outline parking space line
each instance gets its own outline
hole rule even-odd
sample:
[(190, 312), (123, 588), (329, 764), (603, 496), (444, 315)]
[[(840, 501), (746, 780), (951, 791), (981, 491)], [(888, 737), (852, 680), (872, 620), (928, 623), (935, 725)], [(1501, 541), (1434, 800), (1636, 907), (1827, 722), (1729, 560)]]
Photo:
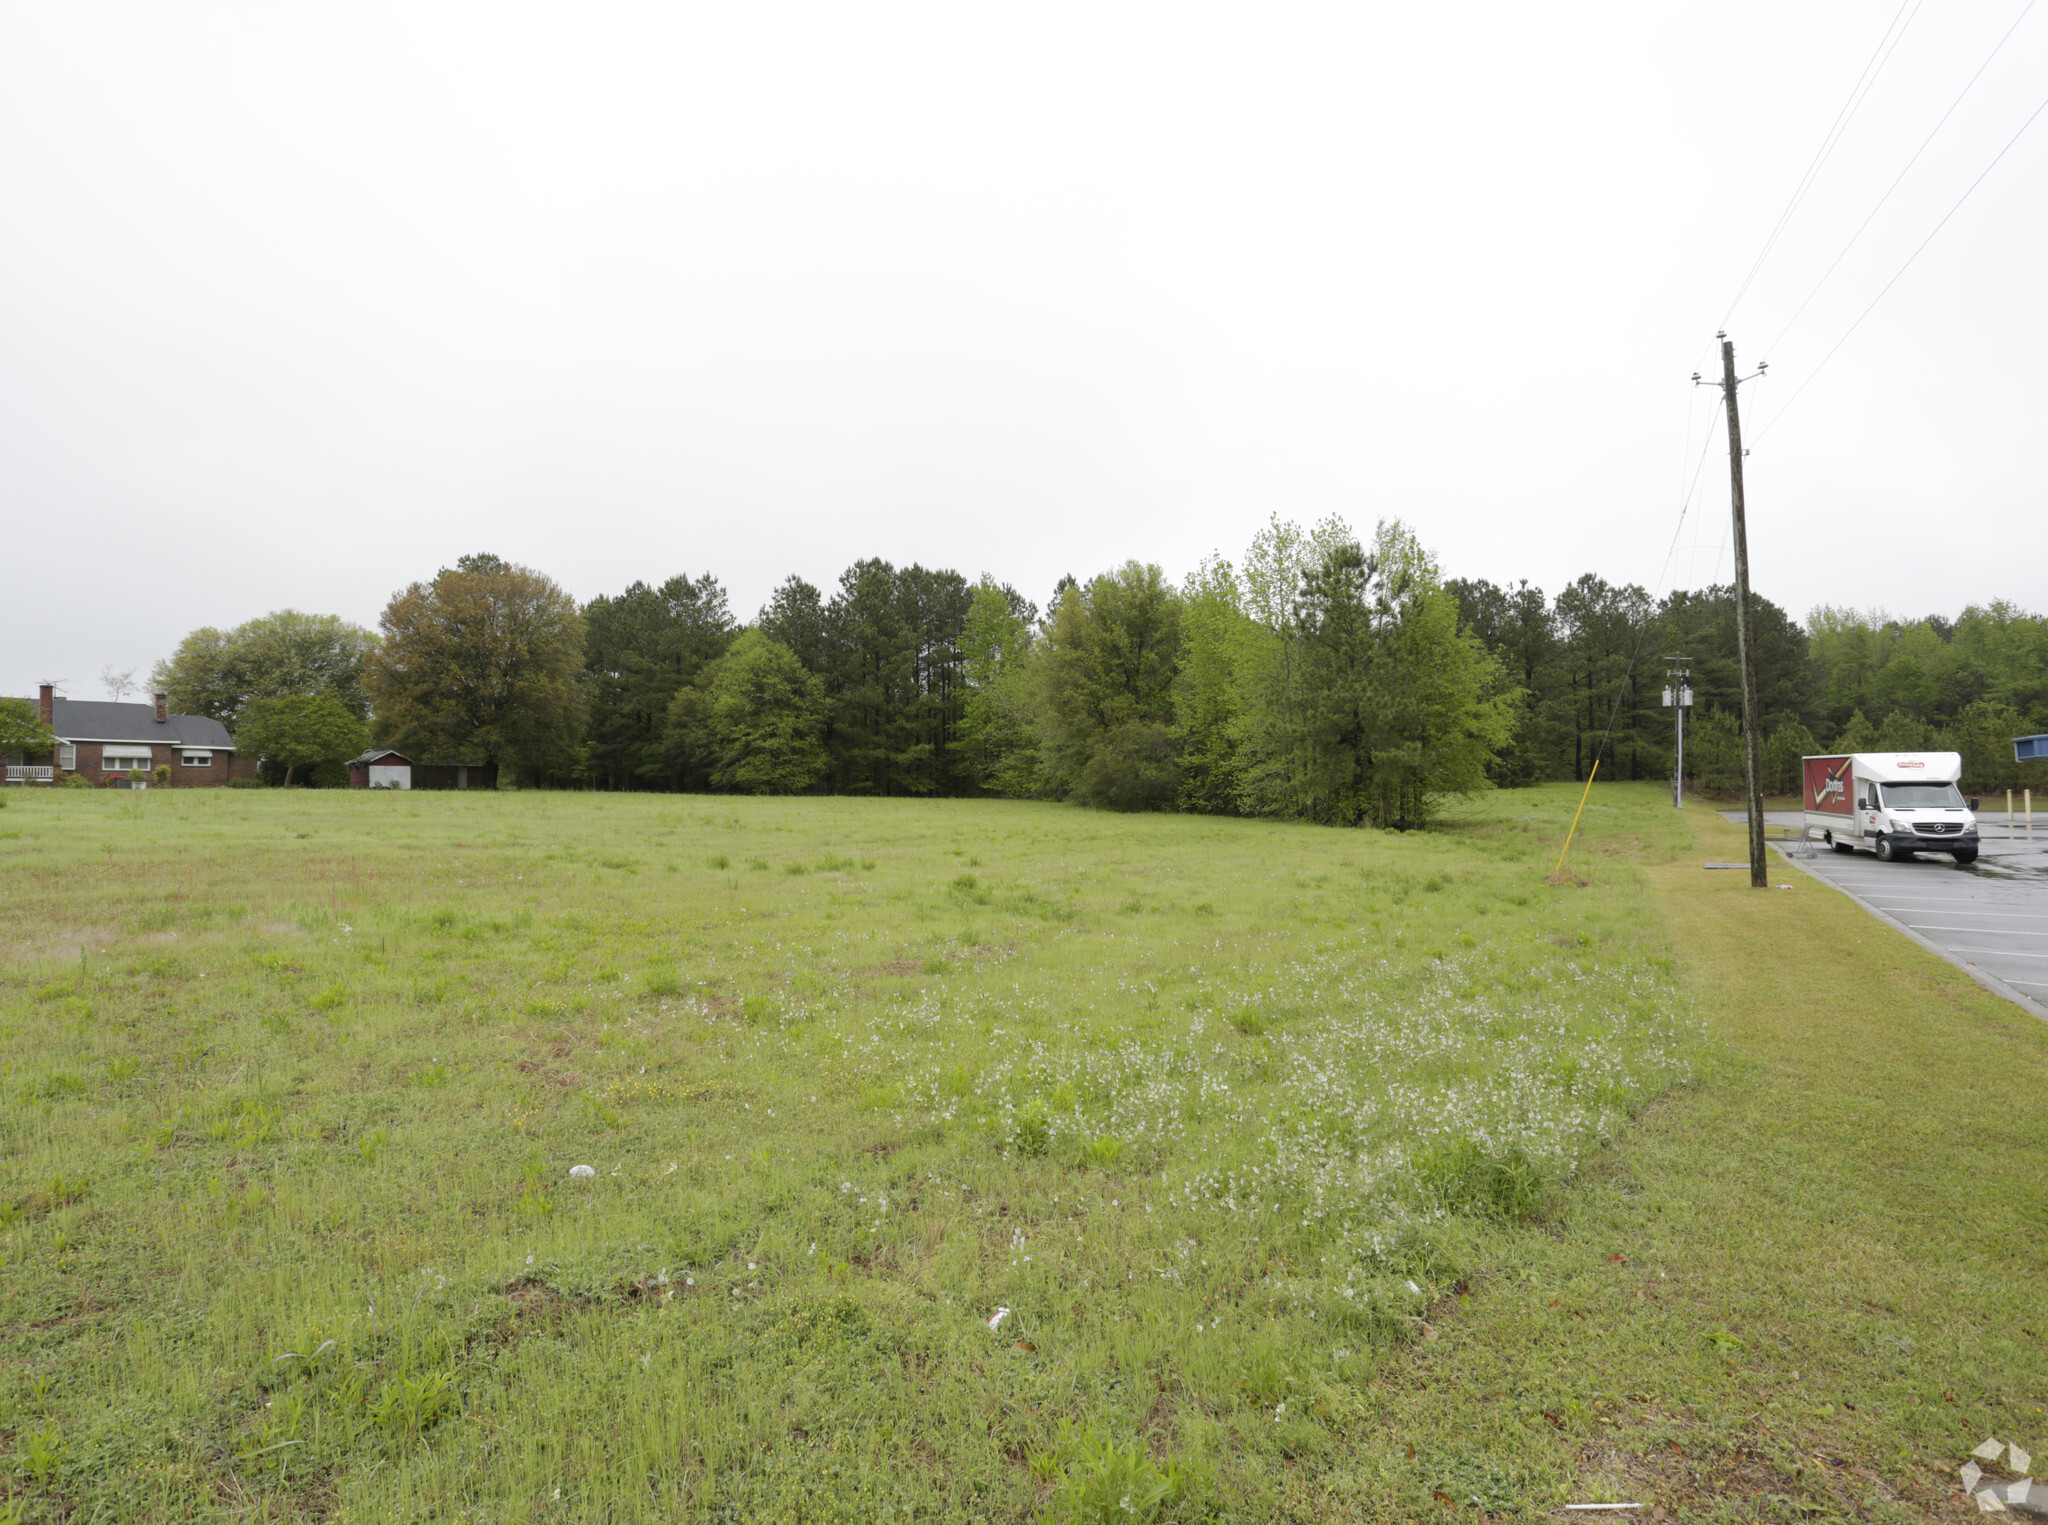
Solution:
[(2048, 954), (2036, 954), (2017, 952), (2009, 950), (1994, 950), (1970, 948), (1953, 945), (1943, 945), (1952, 952), (1976, 954), (1994, 957), (2036, 959), (2048, 961)]
[(1907, 923), (1912, 929), (1920, 931), (1960, 931), (1976, 935), (1995, 935), (2014, 936), (2039, 940), (2043, 937), (2044, 933), (2021, 930), (1995, 929), (1969, 925)]
[(1907, 901), (1894, 900), (1886, 901), (1871, 897), (1873, 903), (1882, 904), (1903, 914), (1961, 914), (1965, 912), (2000, 919), (2023, 919), (2048, 920), (2048, 913), (2018, 912), (2002, 912), (1991, 908), (2002, 903), (2026, 903), (1945, 899), (1936, 901), (1921, 900)]
[[(2048, 920), (2048, 913), (2016, 913), (1991, 911), (1985, 910), (1978, 914), (2009, 918)], [(1932, 901), (1919, 897), (1913, 898), (1919, 903), (1977, 906), (1980, 902), (1947, 898)]]

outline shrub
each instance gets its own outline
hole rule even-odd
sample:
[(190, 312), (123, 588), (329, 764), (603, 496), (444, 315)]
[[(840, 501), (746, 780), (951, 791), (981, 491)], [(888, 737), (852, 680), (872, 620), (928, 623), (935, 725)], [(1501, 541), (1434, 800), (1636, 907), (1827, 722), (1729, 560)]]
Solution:
[(1081, 1525), (1136, 1525), (1156, 1519), (1160, 1508), (1174, 1491), (1174, 1477), (1160, 1469), (1138, 1444), (1126, 1447), (1105, 1441), (1084, 1443), (1076, 1460), (1067, 1467), (1049, 1519)]
[(76, 772), (66, 775), (64, 782), (64, 787), (75, 789), (89, 789), (93, 786), (89, 780)]
[(1497, 1156), (1489, 1154), (1470, 1138), (1456, 1137), (1436, 1142), (1417, 1152), (1412, 1163), (1426, 1194), (1444, 1208), (1492, 1217), (1527, 1218), (1540, 1206), (1545, 1184), (1539, 1167), (1517, 1147)]
[(1033, 1108), (1018, 1119), (1014, 1136), (1017, 1153), (1029, 1157), (1042, 1157), (1047, 1153), (1050, 1142), (1049, 1121), (1041, 1110)]
[(159, 764), (153, 770), (154, 781), (158, 786), (168, 785), (171, 778), (171, 768), (164, 764)]
[(1100, 1168), (1107, 1168), (1115, 1164), (1122, 1154), (1124, 1147), (1120, 1140), (1111, 1135), (1104, 1134), (1086, 1142), (1082, 1147), (1082, 1156), (1085, 1163)]

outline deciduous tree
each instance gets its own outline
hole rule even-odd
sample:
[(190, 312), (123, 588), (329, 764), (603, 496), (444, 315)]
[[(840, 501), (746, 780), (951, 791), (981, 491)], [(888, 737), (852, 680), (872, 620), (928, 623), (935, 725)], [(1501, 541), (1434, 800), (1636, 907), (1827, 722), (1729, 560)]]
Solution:
[(244, 708), (236, 736), (237, 746), (242, 755), (264, 758), (284, 765), (283, 786), (289, 786), (298, 767), (351, 757), (366, 748), (368, 737), (364, 724), (329, 693), (267, 697), (250, 701)]
[(188, 634), (170, 659), (157, 663), (152, 676), (157, 689), (167, 694), (172, 712), (207, 716), (234, 730), (245, 705), (258, 698), (329, 692), (357, 719), (366, 719), (370, 706), (364, 686), (365, 662), (378, 643), (376, 634), (332, 615), (313, 615), (286, 608), (254, 619), (227, 631), (204, 626)]
[(827, 706), (821, 679), (805, 670), (788, 648), (753, 629), (738, 636), (729, 651), (706, 669), (699, 683), (679, 693), (669, 707), (668, 742), (676, 756), (699, 761), (717, 789), (753, 794), (797, 794), (811, 789), (825, 773), (829, 761), (822, 741)]
[(573, 599), (547, 576), (489, 555), (473, 555), (394, 596), (380, 620), (384, 643), (371, 655), (366, 673), (380, 741), (426, 762), (496, 762), (531, 781), (568, 774), (575, 764), (583, 727), (583, 621)]
[(56, 744), (54, 733), (43, 723), (40, 710), (34, 702), (22, 699), (0, 698), (0, 754), (11, 756), (39, 756), (50, 752)]
[(959, 729), (964, 776), (975, 786), (990, 793), (1014, 798), (1033, 797), (1042, 787), (1031, 704), (1030, 667), (1033, 652), (1032, 605), (1014, 590), (984, 576), (975, 588), (960, 641), (966, 692)]
[(1129, 810), (1170, 808), (1181, 781), (1172, 734), (1180, 601), (1159, 567), (1133, 561), (1080, 587), (1067, 587), (1038, 651), (1036, 704), (1048, 785), (1056, 795), (1110, 808)]

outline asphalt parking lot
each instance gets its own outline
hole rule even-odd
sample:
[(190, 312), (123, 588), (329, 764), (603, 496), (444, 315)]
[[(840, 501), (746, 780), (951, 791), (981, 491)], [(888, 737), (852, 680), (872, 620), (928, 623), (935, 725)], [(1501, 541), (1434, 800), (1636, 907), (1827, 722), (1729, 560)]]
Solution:
[[(1981, 850), (1976, 864), (1961, 867), (1945, 856), (1932, 854), (1887, 864), (1868, 853), (1838, 854), (1821, 842), (1774, 841), (1772, 845), (1793, 865), (1851, 895), (1873, 914), (2043, 1019), (2048, 1021), (2048, 811), (2038, 810), (2032, 832), (2019, 819), (2008, 825), (2003, 810), (1980, 812)], [(1800, 829), (1805, 817), (1799, 812), (1766, 812), (1766, 823)], [(1745, 811), (1722, 812), (1738, 824), (1747, 820)]]

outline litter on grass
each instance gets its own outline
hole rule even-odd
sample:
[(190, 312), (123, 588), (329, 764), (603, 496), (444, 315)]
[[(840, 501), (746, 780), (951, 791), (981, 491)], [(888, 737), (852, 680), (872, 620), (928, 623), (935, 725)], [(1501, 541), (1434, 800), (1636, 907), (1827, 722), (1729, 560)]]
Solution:
[(2005, 1444), (1992, 1436), (1977, 1446), (1958, 1472), (1964, 1488), (1984, 1513), (2002, 1513), (2014, 1508), (2031, 1517), (2048, 1516), (2048, 1497), (2036, 1499), (2032, 1477), (2023, 1475), (2001, 1487), (1979, 1464), (1979, 1459), (1996, 1464), (2001, 1456), (2007, 1457), (2006, 1466), (2011, 1472), (2025, 1474), (2031, 1469), (2031, 1454), (2018, 1444)]
[(579, 1164), (571, 1168), (569, 1172), (570, 1177), (576, 1179), (587, 1179), (594, 1178), (596, 1174), (594, 1167), (584, 1164)]
[(999, 1306), (987, 1321), (987, 1325), (992, 1331), (998, 1328), (1001, 1323), (1012, 1312), (1009, 1308)]

